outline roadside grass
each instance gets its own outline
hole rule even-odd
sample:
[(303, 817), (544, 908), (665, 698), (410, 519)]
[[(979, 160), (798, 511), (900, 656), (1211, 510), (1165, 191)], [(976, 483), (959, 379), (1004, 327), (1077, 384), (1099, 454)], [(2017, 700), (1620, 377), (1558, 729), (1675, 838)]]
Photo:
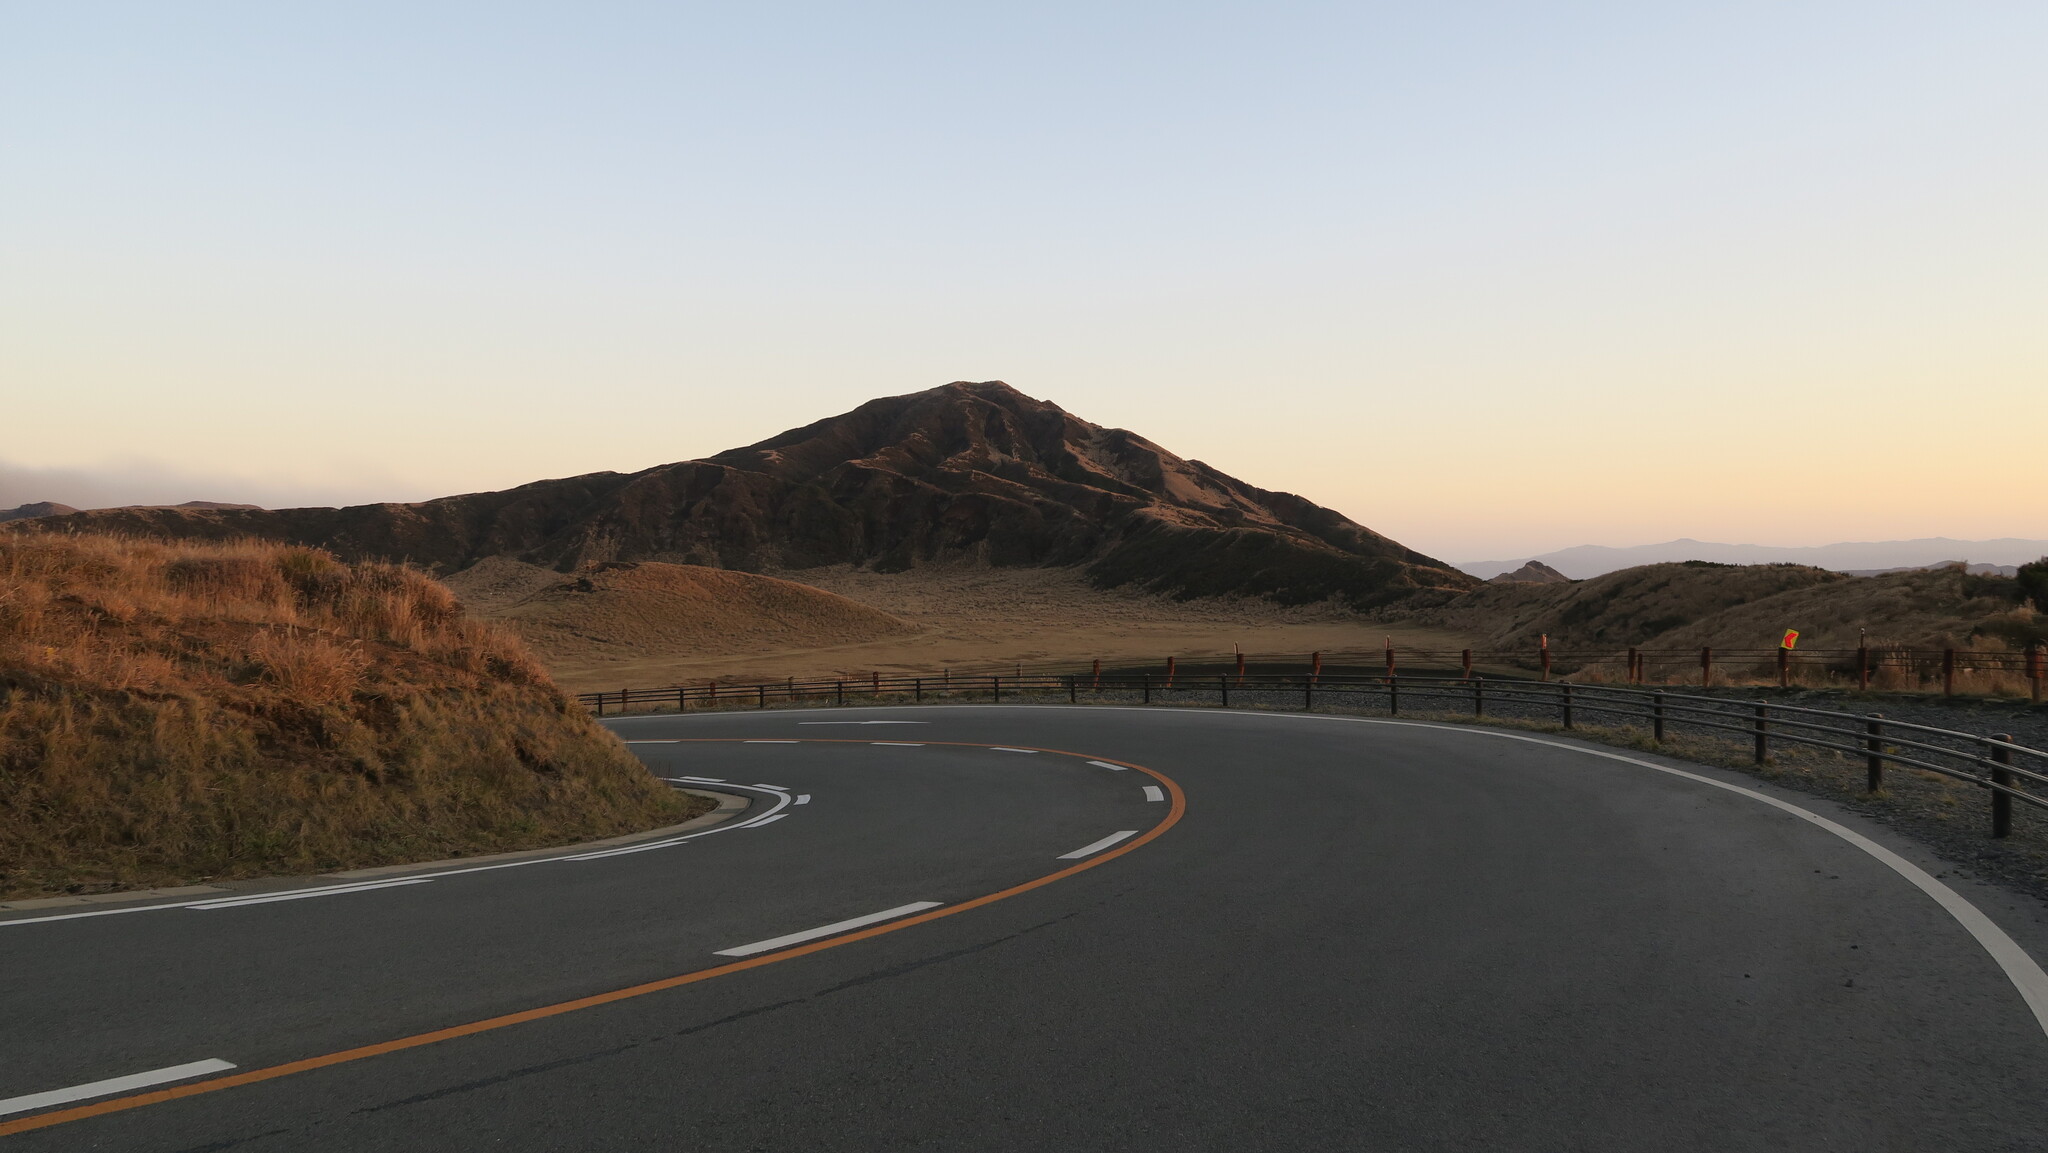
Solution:
[(576, 842), (681, 821), (706, 805), (655, 782), (620, 744), (559, 690), (508, 629), (463, 617), (448, 589), (412, 568), (378, 563), (343, 564), (322, 551), (262, 542), (168, 543), (88, 535), (0, 534), (0, 897), (20, 898), (226, 878), (325, 871)]

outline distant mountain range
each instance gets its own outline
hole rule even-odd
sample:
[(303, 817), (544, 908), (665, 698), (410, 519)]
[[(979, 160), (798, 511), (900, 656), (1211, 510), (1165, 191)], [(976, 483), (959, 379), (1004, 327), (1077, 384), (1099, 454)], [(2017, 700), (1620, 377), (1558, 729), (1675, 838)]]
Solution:
[[(82, 511), (66, 504), (45, 501), (24, 504), (11, 509), (0, 510), (0, 522), (68, 515)], [(170, 507), (182, 509), (219, 510), (224, 509), (258, 509), (257, 505), (202, 501), (190, 501), (174, 506), (135, 506), (140, 507)]]
[(1391, 603), (1425, 590), (1459, 592), (1478, 583), (1454, 569), (1296, 495), (1256, 488), (1198, 461), (1182, 459), (1133, 432), (1099, 427), (999, 382), (959, 383), (876, 401), (747, 447), (630, 474), (605, 472), (417, 503), (275, 510), (163, 508), (78, 512), (19, 521), (11, 531), (108, 531), (166, 537), (256, 537), (328, 548), (345, 558), (403, 558), (449, 574), (498, 555), (565, 571), (609, 561), (672, 561), (752, 572), (850, 564), (891, 572), (935, 563), (1004, 566), (1085, 565), (1094, 582), (1181, 596), (1249, 595), (1298, 604), (1335, 598), (1361, 608)]
[(1587, 545), (1514, 560), (1458, 562), (1456, 568), (1483, 580), (1514, 571), (1531, 561), (1542, 563), (1577, 581), (1640, 565), (1695, 560), (1744, 565), (1790, 563), (1861, 575), (1918, 568), (1961, 561), (2000, 572), (2048, 555), (2048, 539), (2004, 538), (1972, 541), (1938, 537), (1884, 542), (1852, 542), (1810, 547), (1784, 547), (1730, 544), (1681, 539), (1663, 543), (1623, 548)]

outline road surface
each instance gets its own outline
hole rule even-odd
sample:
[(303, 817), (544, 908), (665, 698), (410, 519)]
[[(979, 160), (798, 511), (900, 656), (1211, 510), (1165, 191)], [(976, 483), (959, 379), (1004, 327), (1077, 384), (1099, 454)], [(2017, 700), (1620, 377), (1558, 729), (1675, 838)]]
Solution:
[(685, 838), (470, 871), (439, 869), (354, 883), (307, 881), (244, 895), (0, 917), (0, 1145), (23, 1150), (1408, 1150), (2039, 1150), (2048, 1147), (2048, 1032), (2023, 993), (2048, 942), (2039, 904), (1946, 874), (1946, 866), (1857, 817), (1725, 772), (1560, 740), (1447, 726), (1214, 711), (1009, 706), (818, 710), (617, 719), (613, 724), (658, 776), (755, 799), (743, 816)]

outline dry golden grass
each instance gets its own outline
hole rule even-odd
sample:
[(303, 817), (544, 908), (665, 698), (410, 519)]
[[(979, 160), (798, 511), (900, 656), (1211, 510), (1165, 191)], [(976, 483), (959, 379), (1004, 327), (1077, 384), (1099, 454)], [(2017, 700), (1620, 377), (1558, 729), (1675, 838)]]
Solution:
[(531, 847), (627, 832), (685, 818), (699, 803), (664, 788), (558, 689), (504, 627), (463, 617), (450, 590), (413, 569), (383, 564), (342, 564), (321, 551), (264, 543), (157, 543), (106, 537), (0, 533), (0, 896), (46, 895), (200, 879), (320, 871)]
[(607, 563), (570, 575), (504, 558), (493, 558), (449, 579), (468, 611), (500, 622), (517, 631), (555, 674), (574, 684), (577, 673), (611, 686), (621, 668), (649, 658), (752, 660), (764, 653), (816, 650), (855, 644), (900, 642), (919, 633), (919, 627), (888, 613), (808, 585), (754, 574), (661, 562)]

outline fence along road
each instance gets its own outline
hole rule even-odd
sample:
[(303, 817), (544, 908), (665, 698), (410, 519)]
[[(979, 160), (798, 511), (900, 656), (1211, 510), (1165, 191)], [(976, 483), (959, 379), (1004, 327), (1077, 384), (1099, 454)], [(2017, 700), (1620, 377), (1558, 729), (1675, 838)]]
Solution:
[(1978, 785), (1987, 795), (1989, 836), (2002, 839), (2012, 833), (2014, 805), (2048, 811), (2048, 751), (2016, 742), (2010, 734), (1979, 734), (1834, 710), (1672, 692), (1521, 678), (1493, 680), (1469, 672), (1455, 677), (1443, 674), (1397, 675), (1390, 648), (1385, 676), (1322, 674), (1319, 661), (1300, 676), (1244, 673), (1180, 672), (1169, 658), (1164, 675), (1094, 668), (1088, 673), (1001, 673), (815, 680), (733, 685), (679, 686), (582, 694), (579, 699), (602, 717), (608, 705), (621, 712), (640, 707), (688, 709), (831, 705), (898, 699), (956, 701), (984, 698), (1001, 704), (1006, 685), (1012, 700), (1169, 705), (1264, 706), (1295, 704), (1307, 712), (1322, 704), (1349, 709), (1382, 709), (1396, 718), (1404, 711), (1466, 712), (1477, 720), (1492, 715), (1553, 721), (1569, 732), (1579, 722), (1640, 727), (1661, 744), (1676, 730), (1745, 741), (1757, 766), (1769, 763), (1774, 749), (1792, 746), (1854, 755), (1864, 762), (1867, 791), (1883, 789), (1888, 765), (1918, 770)]
[[(1403, 1148), (1511, 1150), (2026, 1149), (2048, 1125), (2038, 1079), (2048, 1040), (2014, 973), (2043, 952), (2038, 910), (1937, 872), (1925, 855), (1861, 820), (1725, 773), (1521, 734), (1359, 718), (1060, 706), (706, 712), (611, 721), (662, 777), (764, 789), (789, 799), (766, 822), (667, 848), (289, 902), (0, 927), (0, 961), (8, 965), (0, 1092), (13, 1096), (216, 1059), (250, 1071), (496, 1017), (503, 1027), (13, 1134), (19, 1149), (864, 1149)], [(521, 1013), (619, 988), (637, 995), (537, 1017)]]

